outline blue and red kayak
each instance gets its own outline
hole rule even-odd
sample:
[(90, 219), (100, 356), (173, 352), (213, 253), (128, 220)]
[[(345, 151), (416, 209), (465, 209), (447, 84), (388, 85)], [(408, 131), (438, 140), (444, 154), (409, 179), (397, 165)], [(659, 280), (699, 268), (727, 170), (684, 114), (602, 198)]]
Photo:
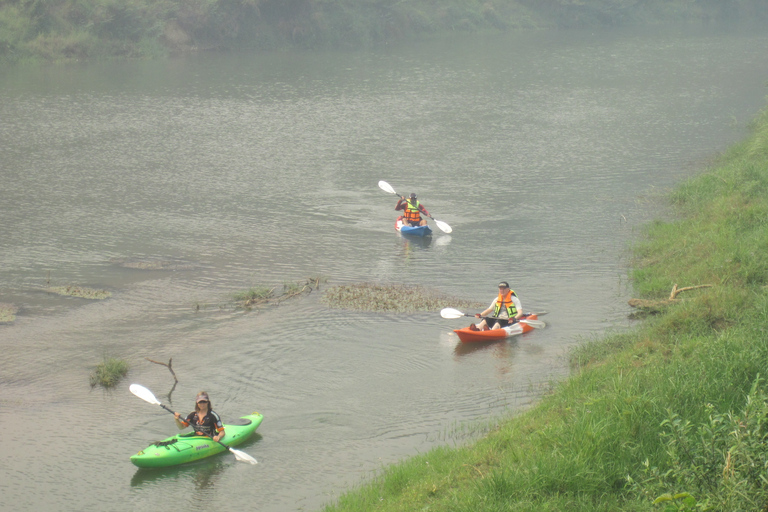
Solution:
[(400, 234), (421, 237), (428, 236), (432, 234), (432, 229), (427, 225), (420, 226), (416, 226), (404, 225), (402, 217), (398, 217), (395, 224), (395, 228)]

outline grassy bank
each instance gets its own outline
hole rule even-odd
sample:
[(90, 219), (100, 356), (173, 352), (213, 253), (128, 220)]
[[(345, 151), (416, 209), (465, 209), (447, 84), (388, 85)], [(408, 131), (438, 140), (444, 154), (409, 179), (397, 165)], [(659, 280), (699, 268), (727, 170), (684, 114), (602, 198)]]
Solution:
[(759, 23), (768, 20), (768, 5), (762, 0), (556, 0), (153, 0), (13, 0), (0, 3), (0, 60), (75, 60), (105, 58), (152, 58), (170, 54), (210, 50), (265, 49), (280, 47), (359, 47), (447, 32), (549, 27), (617, 26), (654, 23), (704, 23), (747, 20)]
[(325, 511), (516, 511), (765, 510), (768, 505), (768, 456), (764, 445), (768, 437), (768, 407), (766, 403), (768, 368), (768, 194), (768, 111), (755, 119), (753, 136), (724, 155), (713, 170), (682, 185), (670, 198), (678, 214), (676, 221), (652, 223), (634, 248), (633, 277), (636, 294), (647, 299), (666, 299), (673, 286), (714, 285), (686, 292), (632, 332), (612, 335), (584, 346), (572, 354), (573, 376), (526, 414), (504, 420), (491, 433), (467, 447), (437, 449), (386, 469), (381, 476), (345, 495)]

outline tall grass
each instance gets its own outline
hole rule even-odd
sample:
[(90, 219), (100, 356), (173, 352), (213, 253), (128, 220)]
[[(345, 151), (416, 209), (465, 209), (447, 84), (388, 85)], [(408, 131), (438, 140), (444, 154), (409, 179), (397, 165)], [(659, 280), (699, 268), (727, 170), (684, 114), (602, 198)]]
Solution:
[(572, 353), (573, 375), (527, 413), (501, 421), (497, 429), (474, 443), (456, 449), (440, 448), (382, 471), (381, 475), (325, 508), (329, 511), (378, 510), (505, 511), (768, 510), (768, 452), (765, 448), (768, 437), (768, 336), (768, 260), (768, 112), (762, 112), (755, 120), (752, 137), (723, 155), (716, 167), (680, 186), (671, 198), (679, 214), (677, 221), (652, 223), (634, 247), (633, 283), (639, 297), (666, 298), (673, 285), (714, 284), (686, 293), (685, 297), (630, 332), (614, 333), (581, 347)]

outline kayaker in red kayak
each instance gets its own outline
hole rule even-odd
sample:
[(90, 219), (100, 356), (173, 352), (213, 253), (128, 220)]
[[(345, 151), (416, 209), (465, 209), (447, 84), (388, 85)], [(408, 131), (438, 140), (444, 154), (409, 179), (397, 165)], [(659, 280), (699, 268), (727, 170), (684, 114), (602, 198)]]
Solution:
[(429, 213), (417, 199), (416, 193), (411, 193), (408, 199), (403, 196), (401, 196), (396, 206), (395, 211), (404, 210), (404, 214), (401, 218), (404, 225), (417, 226), (422, 226), (427, 224), (427, 221), (420, 216), (423, 214), (427, 217), (431, 217)]
[(224, 438), (225, 434), (223, 425), (218, 414), (213, 411), (207, 392), (201, 390), (196, 397), (195, 410), (182, 420), (181, 415), (177, 412), (174, 413), (177, 425), (181, 429), (191, 426), (194, 428), (196, 434), (210, 437), (215, 441), (219, 441)]
[(484, 318), (490, 313), (493, 312), (491, 320), (495, 321), (490, 330), (500, 329), (515, 323), (523, 316), (523, 312), (520, 300), (510, 288), (508, 282), (502, 281), (498, 286), (499, 290), (499, 294), (487, 309), (480, 313), (475, 314), (476, 317), (483, 318), (481, 322), (470, 325), (470, 329), (475, 330), (488, 330), (488, 318)]

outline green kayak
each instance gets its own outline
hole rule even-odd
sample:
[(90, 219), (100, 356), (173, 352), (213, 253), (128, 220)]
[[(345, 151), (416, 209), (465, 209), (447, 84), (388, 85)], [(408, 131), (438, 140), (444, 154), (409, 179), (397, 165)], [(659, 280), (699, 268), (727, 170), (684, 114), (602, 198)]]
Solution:
[[(196, 435), (192, 433), (178, 434), (153, 444), (129, 458), (133, 464), (142, 468), (152, 468), (172, 466), (198, 460), (227, 450), (222, 444), (215, 442), (209, 437)], [(225, 432), (223, 443), (229, 446), (236, 446), (247, 440), (259, 426), (263, 419), (263, 415), (257, 412), (244, 416), (235, 422), (224, 424)]]

